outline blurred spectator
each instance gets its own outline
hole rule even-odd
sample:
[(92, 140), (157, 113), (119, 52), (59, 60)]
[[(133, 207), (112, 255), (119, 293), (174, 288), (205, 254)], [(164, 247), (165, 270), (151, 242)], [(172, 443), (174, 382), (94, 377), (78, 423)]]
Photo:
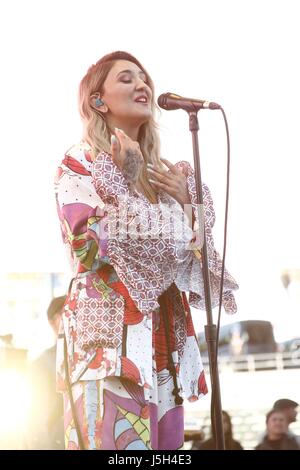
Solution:
[[(274, 403), (273, 408), (274, 410), (281, 411), (285, 416), (287, 420), (288, 424), (288, 425), (294, 422), (296, 422), (297, 414), (297, 408), (299, 405), (298, 403), (292, 400), (288, 399), (279, 399)], [(288, 435), (295, 438), (296, 439), (299, 446), (300, 446), (300, 436), (296, 436), (288, 427)]]
[(295, 437), (288, 435), (288, 420), (283, 412), (275, 409), (273, 409), (267, 413), (266, 418), (266, 423), (267, 427), (266, 434), (262, 442), (255, 447), (255, 450), (300, 450), (300, 448)]
[[(64, 449), (63, 407), (62, 395), (56, 392), (56, 344), (54, 346), (44, 351), (39, 358), (35, 360), (32, 364), (30, 373), (32, 382), (33, 394), (32, 407), (25, 440), (25, 445), (27, 449), (51, 449), (53, 450)], [(48, 321), (54, 332), (57, 339), (62, 310), (67, 296), (60, 296), (62, 297), (53, 298), (48, 308), (47, 313)]]
[(296, 421), (297, 413), (297, 408), (299, 405), (298, 403), (292, 400), (288, 399), (279, 399), (275, 403), (274, 402), (273, 409), (278, 411), (282, 411), (285, 415), (289, 424)]
[[(243, 450), (243, 448), (239, 442), (233, 439), (232, 425), (230, 415), (226, 411), (222, 411), (223, 425), (224, 436), (225, 442), (225, 450)], [(194, 441), (191, 450), (216, 450), (216, 445), (213, 436), (207, 440), (202, 442), (203, 441)]]
[(185, 442), (189, 442), (192, 441), (190, 445), (189, 449), (192, 449), (193, 445), (196, 445), (201, 442), (199, 441), (204, 441), (205, 437), (204, 431), (201, 429), (198, 431), (185, 431), (184, 436), (184, 440)]

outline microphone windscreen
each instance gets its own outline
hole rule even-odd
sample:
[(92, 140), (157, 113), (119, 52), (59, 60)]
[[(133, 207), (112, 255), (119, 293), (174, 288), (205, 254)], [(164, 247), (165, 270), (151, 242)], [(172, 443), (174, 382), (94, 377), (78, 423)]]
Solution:
[(161, 94), (158, 98), (157, 102), (158, 102), (159, 107), (164, 108), (165, 102), (165, 98), (166, 94)]

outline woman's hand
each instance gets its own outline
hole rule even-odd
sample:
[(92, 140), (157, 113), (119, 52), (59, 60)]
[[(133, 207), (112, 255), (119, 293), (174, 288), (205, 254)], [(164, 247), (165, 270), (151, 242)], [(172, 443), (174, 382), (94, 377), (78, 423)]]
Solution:
[(119, 167), (122, 172), (125, 179), (128, 185), (131, 189), (135, 186), (139, 178), (140, 172), (144, 162), (143, 156), (140, 149), (139, 143), (129, 138), (122, 130), (115, 128), (115, 136), (112, 136), (111, 141), (111, 150), (112, 158), (115, 164)]
[(191, 204), (190, 196), (189, 195), (186, 177), (183, 172), (170, 162), (168, 160), (161, 158), (161, 160), (169, 169), (169, 171), (165, 170), (162, 166), (158, 167), (157, 165), (147, 164), (147, 168), (149, 176), (149, 181), (157, 188), (163, 190), (175, 199), (183, 208), (185, 204)]

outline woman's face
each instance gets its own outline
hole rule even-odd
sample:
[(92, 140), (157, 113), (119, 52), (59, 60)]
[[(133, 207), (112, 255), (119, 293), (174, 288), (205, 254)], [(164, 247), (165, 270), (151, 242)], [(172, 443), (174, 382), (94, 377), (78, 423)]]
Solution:
[(127, 125), (134, 125), (139, 126), (150, 119), (152, 112), (151, 106), (152, 92), (147, 82), (147, 75), (135, 64), (125, 60), (117, 60), (109, 72), (103, 87), (103, 93), (101, 97), (108, 109), (106, 113), (106, 119), (109, 126), (118, 127), (122, 128), (122, 122)]

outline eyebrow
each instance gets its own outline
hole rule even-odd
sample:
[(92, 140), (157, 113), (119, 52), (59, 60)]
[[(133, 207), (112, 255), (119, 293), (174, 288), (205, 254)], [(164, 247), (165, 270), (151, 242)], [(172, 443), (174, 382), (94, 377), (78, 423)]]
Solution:
[[(123, 73), (128, 73), (132, 75), (134, 73), (129, 69), (125, 69), (127, 70), (124, 70), (118, 73), (117, 76), (117, 77)], [(144, 75), (146, 78), (146, 73), (142, 71), (140, 71), (139, 74), (140, 76), (141, 74)]]

